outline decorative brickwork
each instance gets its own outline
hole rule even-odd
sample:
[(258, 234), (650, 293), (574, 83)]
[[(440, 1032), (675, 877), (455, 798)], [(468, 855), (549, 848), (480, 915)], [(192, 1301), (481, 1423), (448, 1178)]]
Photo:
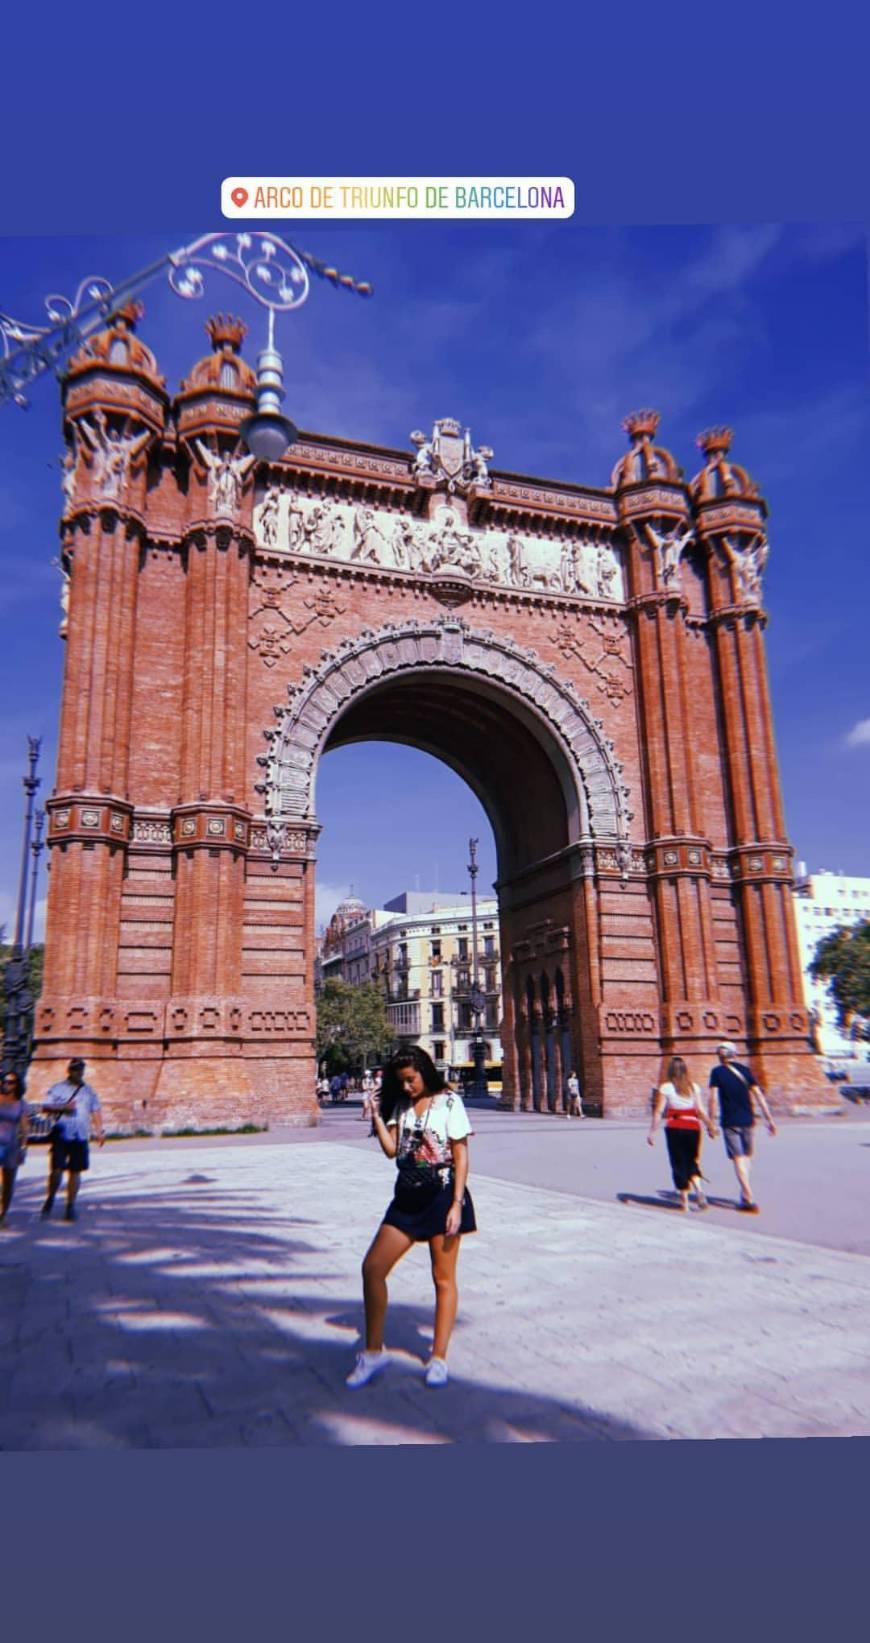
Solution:
[(631, 445), (606, 492), (497, 472), (490, 449), (446, 417), (403, 452), (304, 435), (279, 464), (251, 463), (237, 436), (252, 403), (252, 370), (240, 357), (243, 328), (228, 315), (210, 322), (211, 349), (170, 401), (132, 309), (82, 349), (67, 374), (62, 564), (70, 583), (57, 787), (49, 803), (51, 866), (45, 971), (30, 1089), (47, 1087), (74, 1048), (86, 1056), (114, 1127), (255, 1122), (315, 1123), (313, 976), (318, 764), (323, 750), (365, 739), (399, 739), (438, 755), (467, 779), (491, 816), (499, 858), (505, 1102), (558, 1110), (568, 1070), (579, 1070), (588, 1108), (607, 1113), (644, 1111), (664, 1056), (679, 1050), (703, 1079), (720, 1037), (738, 1040), (779, 1107), (826, 1100), (809, 1048), (791, 901), (791, 854), (782, 817), (763, 651), (764, 502), (716, 429), (704, 438), (705, 468), (691, 485), (656, 436), (655, 412), (625, 419)]

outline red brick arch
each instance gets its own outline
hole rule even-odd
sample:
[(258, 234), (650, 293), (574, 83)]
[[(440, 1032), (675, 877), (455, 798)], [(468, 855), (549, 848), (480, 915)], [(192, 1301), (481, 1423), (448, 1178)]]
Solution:
[[(328, 741), (341, 741), (341, 722), (365, 698), (375, 697), (400, 682), (412, 690), (430, 675), (458, 685), (471, 683), (472, 695), (496, 702), (502, 715), (519, 718), (542, 748), (559, 782), (566, 810), (566, 845), (595, 840), (625, 851), (631, 813), (619, 763), (588, 703), (571, 691), (552, 665), (544, 666), (534, 652), (456, 618), (441, 616), (368, 630), (324, 655), (319, 667), (310, 668), (302, 684), (290, 690), (288, 705), (275, 707), (280, 729), (268, 732), (271, 748), (264, 791), (266, 810), (276, 830), (276, 852), (281, 848), (277, 829), (315, 820), (314, 789), (319, 758)], [(472, 758), (443, 740), (433, 742), (433, 725), (421, 715), (418, 733), (403, 737), (446, 757), (480, 794), (488, 811), (492, 808), (486, 785)], [(378, 723), (377, 707), (370, 722)]]

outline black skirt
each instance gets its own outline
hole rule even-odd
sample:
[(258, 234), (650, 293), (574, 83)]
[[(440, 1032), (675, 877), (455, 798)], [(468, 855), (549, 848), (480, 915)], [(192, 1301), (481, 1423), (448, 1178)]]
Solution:
[[(454, 1184), (449, 1180), (435, 1198), (421, 1211), (410, 1212), (400, 1208), (394, 1197), (387, 1208), (382, 1223), (393, 1226), (415, 1241), (427, 1241), (445, 1233), (447, 1217), (454, 1198)], [(459, 1231), (460, 1235), (476, 1232), (477, 1228), (474, 1208), (470, 1193), (466, 1188), (463, 1199), (462, 1214)]]
[(665, 1134), (674, 1185), (677, 1191), (687, 1191), (691, 1180), (699, 1173), (698, 1159), (701, 1135), (700, 1126), (696, 1128), (665, 1128)]

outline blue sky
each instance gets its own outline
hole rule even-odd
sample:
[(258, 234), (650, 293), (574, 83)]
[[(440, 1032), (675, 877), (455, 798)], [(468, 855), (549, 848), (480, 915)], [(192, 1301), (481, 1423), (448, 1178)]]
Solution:
[[(626, 442), (619, 423), (627, 411), (650, 403), (662, 412), (660, 436), (690, 474), (701, 464), (694, 436), (712, 422), (735, 427), (734, 454), (759, 483), (769, 503), (768, 652), (789, 835), (809, 865), (870, 873), (866, 820), (870, 790), (870, 692), (864, 655), (868, 585), (866, 541), (868, 509), (867, 272), (864, 234), (848, 224), (595, 229), (573, 221), (551, 225), (406, 224), (303, 225), (298, 242), (376, 286), (368, 303), (316, 283), (306, 307), (280, 323), (290, 415), (301, 427), (408, 448), (409, 431), (454, 414), (495, 450), (495, 467), (603, 486)], [(58, 638), (57, 518), (59, 511), (59, 403), (53, 378), (34, 386), (30, 411), (0, 407), (0, 606), (4, 620), (0, 678), (5, 706), (0, 743), (0, 918), (10, 922), (16, 894), (26, 734), (44, 735), (43, 793), (53, 780), (63, 647)], [(347, 887), (374, 903), (415, 884), (462, 888), (469, 833), (481, 837), (481, 884), (495, 876), (491, 834), (478, 803), (457, 778), (420, 753), (382, 746), (345, 748), (323, 760), (318, 790), (323, 915)], [(119, 279), (195, 233), (189, 235), (11, 239), (0, 242), (0, 310), (38, 322), (44, 294), (71, 290), (88, 273)], [(202, 303), (182, 303), (162, 282), (147, 290), (142, 336), (154, 347), (171, 388), (208, 346), (201, 325), (216, 308), (242, 312), (252, 327), (245, 352), (252, 358), (263, 334), (262, 311), (216, 274)]]

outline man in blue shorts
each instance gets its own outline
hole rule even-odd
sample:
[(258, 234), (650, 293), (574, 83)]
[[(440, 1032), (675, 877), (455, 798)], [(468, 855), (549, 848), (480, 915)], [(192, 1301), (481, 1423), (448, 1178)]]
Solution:
[(58, 1119), (51, 1137), (51, 1153), (47, 1195), (41, 1211), (43, 1217), (50, 1215), (64, 1169), (68, 1174), (67, 1200), (65, 1218), (70, 1221), (76, 1220), (75, 1203), (79, 1188), (81, 1173), (89, 1168), (89, 1142), (92, 1116), (96, 1114), (98, 1142), (102, 1146), (105, 1139), (100, 1102), (96, 1093), (84, 1080), (85, 1061), (78, 1057), (70, 1059), (66, 1080), (54, 1085), (48, 1090), (43, 1109)]
[(727, 1155), (733, 1163), (741, 1191), (740, 1209), (749, 1213), (758, 1213), (759, 1207), (753, 1198), (750, 1183), (750, 1168), (754, 1149), (753, 1142), (756, 1103), (761, 1110), (771, 1135), (776, 1135), (776, 1129), (763, 1092), (757, 1084), (749, 1068), (736, 1060), (737, 1052), (734, 1044), (726, 1041), (717, 1046), (719, 1064), (711, 1070), (709, 1081), (709, 1116), (714, 1129), (720, 1120)]

